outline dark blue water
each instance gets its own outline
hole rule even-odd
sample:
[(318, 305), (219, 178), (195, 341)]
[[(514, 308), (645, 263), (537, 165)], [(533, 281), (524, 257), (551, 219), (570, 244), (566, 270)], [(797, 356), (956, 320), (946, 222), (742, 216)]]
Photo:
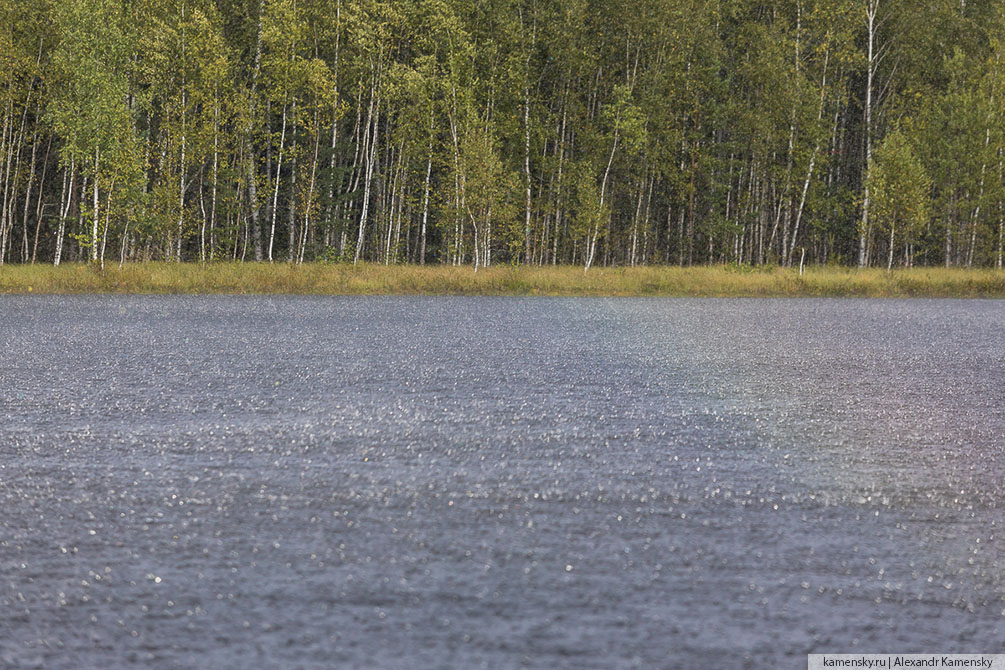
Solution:
[(805, 654), (831, 652), (1005, 653), (1005, 303), (998, 301), (153, 297), (3, 297), (0, 311), (0, 668), (605, 668), (806, 667)]

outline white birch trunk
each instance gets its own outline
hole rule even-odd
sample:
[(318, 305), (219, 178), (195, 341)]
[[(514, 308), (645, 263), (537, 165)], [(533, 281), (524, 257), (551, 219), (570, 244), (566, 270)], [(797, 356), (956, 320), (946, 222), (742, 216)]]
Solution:
[[(429, 150), (427, 158), (427, 164), (423, 192), (423, 207), (421, 223), (420, 258), (420, 265), (425, 265), (426, 255), (427, 227), (427, 222), (429, 210), (431, 169), (432, 165), (432, 131), (430, 131)], [(430, 120), (430, 125), (432, 129), (432, 114)]]
[(93, 218), (92, 223), (91, 246), (92, 253), (91, 258), (92, 262), (98, 261), (98, 232), (99, 210), (99, 181), (98, 177), (99, 169), (99, 151), (95, 148), (94, 174), (93, 193)]
[(588, 243), (584, 272), (588, 271), (594, 260), (598, 240), (600, 231), (600, 217), (603, 212), (607, 187), (615, 153), (619, 142), (619, 133), (616, 128), (609, 158), (602, 181), (599, 204), (601, 210), (598, 214), (592, 233)]
[[(368, 126), (371, 122), (373, 129), (369, 151), (365, 151), (364, 159), (365, 163), (364, 194), (359, 223), (357, 242), (354, 257), (354, 264), (358, 264), (363, 250), (366, 220), (368, 213), (371, 195), (371, 189), (373, 170), (379, 138), (379, 94), (371, 92), (371, 119), (368, 119)], [(378, 86), (375, 76), (374, 87)]]
[(524, 161), (525, 183), (525, 226), (524, 230), (525, 240), (524, 262), (529, 265), (532, 261), (531, 256), (531, 212), (532, 196), (530, 162), (530, 134), (529, 111), (530, 102), (529, 95), (529, 86), (525, 85), (524, 116)]
[(281, 138), (277, 161), (275, 182), (271, 215), (270, 231), (267, 252), (267, 259), (270, 263), (273, 262), (273, 255), (279, 190), (280, 186), (280, 176), (285, 142), (287, 122), (287, 105), (284, 103), (282, 118), (282, 123)]
[(863, 180), (863, 205), (861, 226), (860, 230), (858, 264), (860, 268), (867, 264), (867, 237), (871, 231), (870, 214), (870, 178), (872, 159), (872, 105), (874, 76), (876, 67), (875, 56), (875, 47), (876, 20), (880, 0), (869, 0), (866, 8), (867, 30), (867, 72), (866, 97), (864, 106), (865, 124), (865, 143), (866, 147), (865, 166)]
[(61, 209), (54, 256), (54, 266), (58, 267), (61, 261), (66, 219), (69, 213), (74, 185), (75, 175), (75, 163), (72, 157), (69, 169), (69, 182), (67, 187), (67, 172), (64, 170), (64, 179), (65, 205), (61, 203)]

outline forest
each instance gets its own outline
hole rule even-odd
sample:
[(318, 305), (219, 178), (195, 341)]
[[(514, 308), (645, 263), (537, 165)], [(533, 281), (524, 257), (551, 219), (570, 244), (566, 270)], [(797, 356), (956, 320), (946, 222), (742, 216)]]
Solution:
[(0, 0), (0, 263), (249, 261), (395, 264), (636, 266), (696, 264), (1002, 267), (1005, 206), (1005, 0), (544, 0)]

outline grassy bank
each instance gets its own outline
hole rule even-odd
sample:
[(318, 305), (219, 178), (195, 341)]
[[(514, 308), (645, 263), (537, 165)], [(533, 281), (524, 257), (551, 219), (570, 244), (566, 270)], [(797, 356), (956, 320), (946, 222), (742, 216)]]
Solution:
[(312, 264), (302, 265), (245, 263), (193, 264), (149, 263), (107, 266), (103, 271), (89, 265), (35, 266), (6, 265), (0, 268), (0, 293), (121, 293), (341, 294), (478, 295), (631, 296), (858, 296), (881, 297), (1005, 297), (1005, 271), (926, 268), (893, 271), (834, 268), (808, 268), (801, 277), (797, 270), (723, 267), (691, 267), (594, 268), (584, 274), (582, 267), (492, 267), (474, 272), (471, 267), (433, 266), (330, 265)]

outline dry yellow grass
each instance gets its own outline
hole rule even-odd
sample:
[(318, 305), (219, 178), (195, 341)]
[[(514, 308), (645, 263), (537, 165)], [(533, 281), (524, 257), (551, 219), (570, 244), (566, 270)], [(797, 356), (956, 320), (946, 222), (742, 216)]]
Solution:
[(66, 264), (58, 268), (46, 265), (6, 265), (0, 268), (0, 293), (52, 293), (319, 294), (630, 296), (745, 296), (992, 297), (1005, 299), (1005, 270), (921, 268), (888, 272), (879, 269), (809, 268), (801, 277), (797, 270), (746, 268), (727, 266), (683, 268), (675, 267), (595, 268), (585, 273), (581, 267), (526, 267), (496, 266), (475, 271), (469, 266), (412, 266), (234, 263), (195, 264), (147, 263), (100, 269), (90, 265)]

